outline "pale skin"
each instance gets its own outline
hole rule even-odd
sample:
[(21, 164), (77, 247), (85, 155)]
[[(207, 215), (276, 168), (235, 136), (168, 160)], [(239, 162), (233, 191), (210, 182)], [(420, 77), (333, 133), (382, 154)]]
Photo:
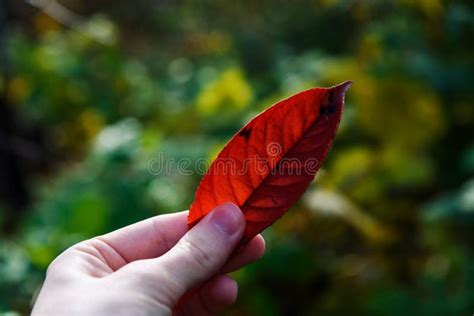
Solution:
[(225, 203), (217, 207), (189, 231), (186, 223), (187, 211), (154, 217), (110, 233), (76, 244), (57, 257), (48, 268), (46, 279), (33, 308), (32, 315), (213, 315), (220, 312), (235, 302), (237, 295), (237, 283), (226, 274), (257, 260), (263, 255), (265, 248), (264, 240), (260, 234), (240, 250), (235, 251), (245, 229), (245, 220), (239, 208), (232, 203)]

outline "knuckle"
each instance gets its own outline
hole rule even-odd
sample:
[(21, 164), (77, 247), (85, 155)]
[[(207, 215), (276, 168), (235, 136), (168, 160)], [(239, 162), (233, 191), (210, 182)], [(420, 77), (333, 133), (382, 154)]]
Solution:
[(189, 258), (191, 264), (195, 265), (204, 270), (209, 268), (212, 264), (214, 260), (213, 261), (213, 256), (210, 252), (200, 245), (194, 241), (187, 238), (183, 238), (179, 245), (182, 250)]
[(55, 274), (58, 269), (58, 265), (57, 260), (59, 259), (55, 258), (48, 266), (46, 272), (46, 277), (50, 277)]
[(48, 266), (45, 275), (46, 279), (52, 281), (62, 283), (69, 281), (70, 277), (69, 278), (69, 273), (66, 271), (64, 261), (65, 257), (68, 255), (67, 250), (66, 251), (62, 253), (51, 262)]
[(71, 268), (72, 264), (76, 262), (77, 256), (77, 250), (82, 247), (87, 246), (90, 240), (86, 240), (71, 246), (58, 255), (48, 266), (45, 275), (46, 279), (53, 280), (57, 282), (64, 282), (69, 281), (72, 277), (71, 272)]

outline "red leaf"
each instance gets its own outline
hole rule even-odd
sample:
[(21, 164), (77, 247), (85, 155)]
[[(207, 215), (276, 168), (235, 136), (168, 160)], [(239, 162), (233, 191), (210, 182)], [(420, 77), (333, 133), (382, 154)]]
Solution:
[(341, 118), (345, 93), (351, 83), (350, 81), (330, 88), (315, 88), (304, 91), (277, 103), (253, 119), (233, 137), (220, 153), (203, 178), (196, 192), (195, 199), (190, 208), (188, 223), (190, 227), (194, 225), (217, 205), (226, 202), (233, 202), (241, 208), (246, 220), (246, 230), (241, 243), (245, 244), (278, 219), (299, 199), (313, 179), (330, 148)]

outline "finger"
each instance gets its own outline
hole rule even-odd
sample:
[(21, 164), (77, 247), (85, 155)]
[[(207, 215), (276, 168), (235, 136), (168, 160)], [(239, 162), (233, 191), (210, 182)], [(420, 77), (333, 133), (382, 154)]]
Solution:
[[(187, 220), (188, 211), (157, 216), (144, 220), (91, 240), (92, 244), (105, 256), (107, 261), (122, 261), (122, 265), (136, 260), (154, 258), (160, 256), (165, 253), (174, 246), (183, 235), (188, 231)], [(118, 257), (123, 260), (117, 260)]]
[(229, 273), (237, 270), (241, 268), (246, 265), (256, 261), (262, 257), (265, 251), (265, 241), (262, 235), (257, 235), (246, 245), (239, 251), (233, 254), (230, 258), (225, 264), (221, 270), (221, 273)]
[(188, 300), (182, 304), (180, 304), (174, 309), (174, 314), (179, 316), (184, 315), (214, 315), (222, 311), (229, 306), (235, 303), (237, 298), (238, 288), (237, 283), (230, 277), (225, 275), (221, 275), (214, 278), (205, 285)]
[(155, 279), (150, 282), (157, 285), (167, 284), (167, 295), (164, 299), (167, 306), (174, 306), (181, 296), (196, 285), (209, 279), (219, 271), (232, 253), (241, 239), (245, 228), (245, 221), (241, 210), (235, 205), (231, 203), (225, 203), (218, 206), (180, 239), (178, 243), (167, 253), (158, 258), (142, 261), (139, 268), (143, 271), (155, 271)]
[[(234, 253), (221, 269), (219, 273), (223, 274), (231, 272), (237, 270), (246, 265), (257, 260), (264, 254), (265, 248), (265, 241), (262, 235), (257, 235), (246, 245), (240, 250)], [(184, 303), (193, 298), (207, 283), (201, 284), (188, 291), (180, 300), (180, 303), (183, 302), (182, 306), (186, 305)]]

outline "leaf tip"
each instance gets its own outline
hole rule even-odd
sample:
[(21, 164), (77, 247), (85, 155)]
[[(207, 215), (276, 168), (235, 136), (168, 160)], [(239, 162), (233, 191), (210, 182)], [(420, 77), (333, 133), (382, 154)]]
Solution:
[(351, 80), (349, 80), (339, 84), (332, 87), (331, 88), (336, 90), (337, 91), (342, 95), (346, 93), (346, 92), (352, 84), (354, 82)]

